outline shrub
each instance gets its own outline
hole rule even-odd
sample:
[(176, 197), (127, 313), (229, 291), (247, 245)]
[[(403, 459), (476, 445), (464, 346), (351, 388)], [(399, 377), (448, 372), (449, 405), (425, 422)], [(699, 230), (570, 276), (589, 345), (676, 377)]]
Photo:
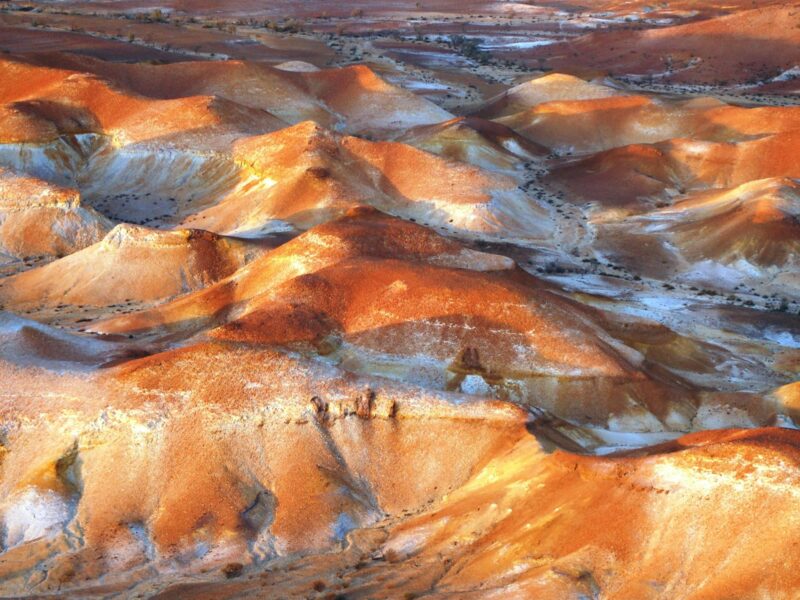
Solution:
[(491, 55), (480, 48), (483, 40), (479, 38), (471, 38), (461, 35), (450, 35), (450, 45), (465, 57), (480, 63), (484, 64), (488, 63)]
[(148, 15), (147, 19), (152, 22), (166, 22), (166, 17), (160, 9), (153, 9)]

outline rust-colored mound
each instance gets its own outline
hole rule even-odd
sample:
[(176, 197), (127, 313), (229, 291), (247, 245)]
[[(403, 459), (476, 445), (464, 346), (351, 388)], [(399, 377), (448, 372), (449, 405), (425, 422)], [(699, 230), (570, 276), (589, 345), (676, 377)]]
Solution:
[(397, 140), (449, 159), (469, 163), (488, 170), (510, 171), (520, 167), (520, 161), (529, 160), (543, 156), (547, 152), (544, 148), (529, 141), (503, 125), (476, 117), (460, 117), (436, 125), (413, 128)]
[[(525, 413), (506, 404), (471, 400), (457, 394), (436, 394), (378, 379), (353, 377), (330, 366), (267, 349), (217, 344), (199, 344), (142, 359), (87, 376), (70, 372), (55, 380), (42, 368), (19, 369), (4, 359), (0, 367), (13, 402), (2, 406), (4, 423), (27, 423), (10, 428), (3, 441), (2, 510), (5, 549), (1, 566), (7, 594), (51, 593), (82, 598), (93, 593), (101, 576), (104, 593), (124, 593), (134, 584), (139, 593), (167, 597), (241, 597), (249, 591), (300, 598), (321, 587), (386, 598), (420, 588), (458, 595), (485, 586), (560, 596), (595, 589), (653, 598), (664, 588), (758, 590), (768, 594), (794, 573), (781, 556), (792, 540), (784, 534), (794, 523), (798, 434), (779, 430), (736, 431), (697, 435), (631, 457), (601, 458), (546, 452), (529, 432)], [(701, 560), (728, 559), (710, 580), (704, 563), (676, 569), (690, 547)], [(291, 578), (249, 578), (259, 570), (296, 564), (300, 551), (303, 565)], [(764, 557), (769, 576), (753, 566), (753, 551), (733, 542), (746, 532)], [(754, 531), (730, 524), (742, 513), (764, 515), (764, 527)], [(27, 390), (48, 389), (60, 402), (41, 400), (15, 387), (24, 378)], [(245, 576), (225, 585), (224, 572), (238, 574), (244, 564)]]
[(475, 113), (479, 116), (494, 119), (505, 117), (531, 109), (538, 105), (551, 102), (592, 100), (621, 95), (620, 91), (608, 86), (586, 81), (577, 77), (561, 73), (555, 73), (539, 77), (510, 88), (489, 102)]
[[(770, 429), (690, 435), (643, 458), (578, 458), (561, 453), (534, 460), (530, 440), (525, 440), (510, 453), (492, 463), (431, 514), (421, 516), (392, 530), (383, 548), (398, 569), (409, 559), (433, 569), (442, 556), (451, 557), (436, 585), (439, 594), (467, 594), (478, 586), (481, 597), (504, 597), (488, 590), (513, 588), (512, 597), (564, 598), (603, 594), (610, 597), (663, 598), (674, 593), (715, 596), (720, 589), (737, 596), (781, 594), (785, 586), (796, 586), (796, 574), (779, 556), (790, 548), (784, 527), (798, 527), (793, 504), (798, 447), (797, 432)], [(754, 562), (752, 548), (765, 548), (776, 542), (780, 548)], [(745, 512), (764, 525), (756, 530), (736, 518)], [(695, 558), (688, 569), (676, 569), (687, 553)]]
[[(548, 210), (519, 191), (514, 179), (446, 158), (442, 158), (397, 142), (372, 142), (356, 137), (335, 134), (310, 121), (261, 136), (251, 136), (222, 124), (192, 128), (197, 123), (191, 111), (168, 123), (149, 117), (153, 102), (180, 102), (176, 100), (142, 100), (144, 106), (133, 107), (122, 128), (115, 131), (127, 141), (122, 147), (118, 137), (88, 133), (80, 128), (44, 144), (8, 144), (1, 149), (17, 167), (78, 186), (86, 203), (110, 219), (147, 226), (204, 229), (219, 234), (258, 237), (279, 231), (307, 228), (337, 216), (357, 204), (370, 204), (388, 212), (457, 232), (463, 235), (498, 240), (515, 239), (528, 243), (547, 238)], [(514, 144), (514, 133), (489, 122), (481, 128), (493, 135), (509, 135), (512, 149), (523, 153), (531, 144)], [(502, 148), (496, 149), (507, 163), (514, 155)], [(174, 134), (150, 137), (152, 129), (169, 132), (176, 128)], [(90, 105), (95, 101), (83, 97), (75, 102)], [(78, 75), (93, 82), (95, 76)]]
[(386, 211), (455, 231), (466, 236), (500, 240), (512, 237), (525, 242), (547, 238), (548, 210), (520, 193), (513, 179), (439, 157), (396, 142), (372, 142), (332, 134), (311, 123), (304, 123), (264, 137), (247, 138), (236, 144), (233, 155), (170, 148), (154, 154), (147, 146), (134, 145), (118, 149), (96, 138), (89, 146), (92, 151), (76, 156), (74, 146), (61, 142), (41, 147), (41, 157), (32, 157), (20, 147), (9, 148), (20, 167), (50, 172), (63, 169), (62, 162), (73, 172), (86, 203), (112, 220), (159, 227), (172, 226), (205, 229), (219, 234), (254, 237), (289, 229), (305, 229), (338, 215), (358, 204), (369, 203)]
[[(457, 421), (452, 404), (408, 397), (386, 388), (377, 389), (370, 409), (359, 410), (358, 394), (350, 402), (330, 399), (335, 389), (350, 390), (353, 384), (335, 381), (316, 402), (295, 405), (273, 400), (267, 417), (255, 411), (204, 405), (206, 412), (188, 411), (180, 421), (168, 413), (146, 427), (144, 453), (132, 435), (149, 413), (123, 412), (101, 431), (80, 430), (79, 442), (55, 429), (37, 428), (9, 440), (6, 472), (34, 484), (27, 492), (11, 491), (4, 503), (14, 546), (34, 533), (24, 514), (71, 499), (81, 547), (42, 560), (47, 573), (35, 589), (88, 592), (95, 586), (82, 582), (104, 574), (105, 593), (126, 588), (147, 566), (156, 573), (139, 591), (162, 598), (237, 598), (268, 594), (302, 599), (320, 588), (356, 596), (385, 597), (415, 593), (485, 597), (562, 597), (603, 592), (622, 597), (658, 598), (676, 589), (708, 594), (721, 587), (745, 596), (755, 590), (768, 596), (796, 583), (796, 573), (785, 559), (796, 523), (797, 433), (779, 430), (733, 431), (684, 438), (639, 457), (600, 458), (545, 453), (512, 412), (461, 405)], [(69, 540), (62, 514), (52, 510), (37, 526), (43, 537), (25, 543), (46, 550)], [(226, 582), (220, 568), (232, 558), (246, 556), (243, 577)], [(17, 590), (34, 563), (18, 559), (6, 585)], [(296, 548), (337, 548), (342, 551), (297, 559), (286, 555)], [(296, 380), (310, 371), (285, 371), (286, 359), (272, 357), (273, 373)], [(443, 456), (437, 470), (419, 472), (418, 463), (431, 450)], [(38, 442), (37, 463), (22, 465), (15, 457)], [(231, 419), (253, 423), (247, 435), (232, 432)], [(380, 408), (387, 392), (399, 398), (388, 415)], [(176, 448), (191, 449), (192, 463), (175, 460)], [(227, 367), (242, 371), (217, 350), (212, 356)], [(190, 578), (172, 574), (175, 563), (193, 572)], [(764, 525), (754, 531), (740, 515), (750, 515)], [(156, 481), (148, 472), (155, 466), (169, 476)], [(276, 576), (275, 570), (289, 567), (293, 577)], [(439, 413), (420, 421), (419, 409)], [(680, 570), (686, 552), (696, 558)], [(743, 536), (759, 551), (742, 548)], [(185, 369), (192, 354), (178, 362)], [(265, 567), (246, 566), (267, 559)], [(167, 521), (162, 514), (183, 515)]]
[(366, 66), (358, 65), (344, 68), (301, 72), (275, 68), (263, 64), (238, 61), (212, 62), (196, 62), (160, 65), (123, 65), (77, 56), (53, 54), (26, 59), (76, 72), (92, 73), (136, 94), (153, 99), (174, 100), (192, 97), (215, 97), (246, 108), (266, 111), (289, 123), (312, 120), (328, 127), (335, 127), (350, 132), (395, 129), (438, 122), (453, 117), (449, 113), (407, 91), (387, 84)]
[(408, 91), (389, 85), (363, 64), (347, 68), (323, 70), (315, 72), (303, 73), (303, 80), (312, 93), (337, 113), (345, 116), (345, 130), (349, 132), (403, 129), (409, 127), (437, 123), (453, 117), (446, 111)]
[(432, 225), (450, 229), (471, 237), (531, 240), (546, 237), (547, 211), (520, 194), (513, 179), (439, 157), (398, 142), (370, 142), (360, 138), (333, 134), (310, 121), (265, 136), (242, 139), (234, 146), (234, 160), (241, 168), (241, 182), (219, 202), (184, 219), (181, 224), (222, 233), (252, 236), (261, 231), (290, 228), (305, 229), (341, 214), (358, 204), (369, 204), (387, 212)]
[(558, 166), (547, 175), (547, 181), (568, 190), (570, 201), (596, 205), (602, 210), (637, 213), (645, 211), (669, 200), (668, 189), (677, 190), (683, 184), (676, 167), (669, 159), (669, 154), (657, 145), (636, 144), (604, 151), (579, 160), (574, 160)]
[(747, 141), (760, 135), (797, 131), (800, 127), (800, 108), (766, 108), (750, 109), (728, 106), (710, 98), (700, 98), (680, 102), (659, 100), (643, 96), (619, 96), (585, 100), (567, 100), (540, 104), (531, 109), (500, 118), (498, 122), (505, 124), (521, 135), (560, 153), (584, 153), (597, 152), (627, 145), (663, 142), (675, 138), (689, 138), (713, 142), (732, 142)]
[[(649, 376), (640, 355), (605, 333), (588, 311), (550, 292), (542, 283), (514, 268), (508, 259), (467, 250), (420, 227), (362, 209), (351, 216), (315, 228), (252, 263), (228, 279), (150, 311), (115, 318), (92, 326), (93, 331), (172, 339), (214, 327), (212, 338), (305, 348), (324, 355), (355, 372), (380, 374), (436, 389), (458, 389), (546, 407), (562, 417), (607, 425), (659, 430), (688, 424), (694, 413), (692, 394), (687, 388)], [(602, 389), (601, 404), (573, 403), (572, 395)]]
[(556, 168), (547, 176), (548, 180), (570, 191), (574, 200), (596, 204), (599, 209), (621, 209), (627, 213), (644, 212), (660, 205), (671, 204), (675, 198), (687, 192), (712, 188), (731, 188), (753, 181), (772, 178), (800, 178), (800, 161), (793, 150), (800, 139), (800, 130), (791, 130), (771, 135), (764, 135), (751, 140), (728, 143), (677, 139), (653, 145), (630, 145), (595, 154), (581, 160), (564, 164)]
[[(48, 385), (45, 372), (25, 371), (29, 390), (45, 385), (65, 400), (50, 404), (16, 397), (13, 411), (3, 410), (4, 422), (35, 417), (37, 424), (4, 439), (2, 472), (4, 541), (3, 590), (65, 593), (101, 576), (112, 589), (123, 589), (160, 573), (206, 571), (232, 561), (259, 562), (296, 553), (338, 549), (350, 530), (374, 524), (387, 516), (421, 509), (467, 480), (478, 465), (523, 433), (524, 414), (508, 405), (471, 402), (463, 397), (427, 394), (381, 381), (354, 378), (329, 367), (270, 351), (205, 344), (129, 363), (85, 379), (70, 375)], [(454, 460), (423, 466), (423, 456), (434, 447), (445, 450)], [(17, 381), (21, 376), (3, 362), (4, 381)], [(31, 582), (31, 575), (43, 567), (46, 575)], [(79, 402), (69, 401), (69, 394), (80, 394)]]
[(260, 252), (257, 247), (249, 247), (244, 242), (222, 238), (207, 232), (192, 230), (159, 231), (128, 225), (118, 225), (100, 242), (49, 264), (0, 281), (0, 304), (14, 311), (49, 309), (68, 306), (95, 307), (131, 303), (150, 303), (199, 289), (233, 273)]
[(654, 141), (676, 137), (666, 120), (665, 109), (644, 96), (624, 96), (589, 100), (567, 100), (542, 104), (528, 110), (498, 119), (503, 124), (535, 142), (562, 153), (576, 153), (595, 152), (631, 143)]
[(793, 150), (800, 139), (800, 130), (794, 130), (734, 144), (697, 143), (678, 139), (665, 147), (675, 160), (683, 165), (687, 180), (717, 187), (732, 187), (754, 180), (776, 177), (785, 177), (796, 178), (800, 177), (800, 158)]
[(0, 76), (25, 82), (24, 86), (7, 87), (0, 98), (5, 116), (0, 129), (0, 142), (48, 142), (64, 134), (102, 133), (112, 136), (122, 143), (162, 139), (213, 129), (216, 133), (247, 132), (257, 133), (275, 130), (283, 124), (281, 120), (263, 111), (253, 109), (213, 96), (188, 95), (171, 100), (154, 100), (114, 86), (112, 82), (84, 72), (36, 66), (4, 58), (0, 63)]
[(643, 216), (649, 230), (668, 230), (674, 234), (675, 244), (692, 261), (711, 259), (724, 263), (732, 263), (742, 259), (752, 264), (767, 267), (782, 267), (795, 259), (800, 248), (800, 186), (792, 179), (768, 179), (748, 183), (729, 190), (697, 194), (670, 207)]
[(77, 190), (48, 183), (37, 178), (0, 168), (0, 251), (16, 258), (43, 256), (51, 257), (66, 255), (97, 242), (112, 226), (111, 222), (90, 208), (81, 204)]

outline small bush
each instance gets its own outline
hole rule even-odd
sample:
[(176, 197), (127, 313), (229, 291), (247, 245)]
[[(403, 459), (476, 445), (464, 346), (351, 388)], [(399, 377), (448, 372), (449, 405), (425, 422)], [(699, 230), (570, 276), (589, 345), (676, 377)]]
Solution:
[(471, 38), (461, 35), (450, 35), (450, 45), (465, 57), (483, 64), (487, 64), (491, 56), (488, 52), (481, 50), (480, 46), (484, 40), (477, 38)]
[(154, 22), (166, 22), (166, 17), (160, 9), (153, 9), (148, 15), (147, 20)]

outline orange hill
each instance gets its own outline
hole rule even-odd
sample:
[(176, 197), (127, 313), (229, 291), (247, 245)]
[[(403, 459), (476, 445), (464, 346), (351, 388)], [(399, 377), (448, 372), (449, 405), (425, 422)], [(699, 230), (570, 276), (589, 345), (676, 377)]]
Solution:
[(0, 168), (0, 251), (16, 258), (22, 258), (45, 255), (50, 257), (67, 255), (96, 242), (103, 237), (112, 226), (110, 221), (90, 208), (82, 205), (77, 190), (54, 185), (31, 176)]
[[(91, 326), (94, 332), (132, 334), (149, 339), (175, 339), (213, 328), (213, 338), (303, 348), (328, 356), (353, 371), (385, 374), (438, 389), (461, 389), (543, 406), (564, 417), (609, 425), (625, 422), (629, 427), (658, 430), (687, 424), (694, 413), (692, 394), (685, 386), (648, 375), (640, 355), (608, 335), (585, 309), (548, 291), (542, 283), (515, 268), (508, 259), (467, 250), (421, 227), (360, 209), (348, 217), (315, 228), (253, 262), (228, 279), (154, 309), (118, 317)], [(574, 403), (572, 399), (590, 394), (599, 404)]]
[[(382, 380), (353, 377), (324, 364), (269, 350), (203, 343), (115, 367), (88, 380), (69, 374), (55, 379), (36, 369), (18, 373), (0, 360), (4, 380), (14, 390), (23, 376), (28, 390), (44, 386), (62, 401), (46, 402), (13, 391), (13, 408), (3, 407), (4, 423), (29, 419), (26, 426), (10, 428), (4, 440), (4, 467), (0, 478), (7, 559), (0, 567), (10, 593), (126, 593), (131, 589), (160, 598), (232, 598), (250, 594), (302, 597), (322, 588), (343, 593), (390, 597), (398, 591), (466, 595), (485, 586), (549, 598), (609, 591), (624, 597), (654, 597), (673, 588), (707, 595), (721, 588), (742, 596), (754, 591), (771, 596), (800, 584), (789, 557), (796, 528), (798, 433), (787, 429), (733, 430), (697, 434), (625, 456), (591, 457), (556, 451), (527, 431), (547, 432), (511, 405), (472, 400), (452, 394), (423, 393)], [(229, 568), (244, 576), (226, 580), (219, 568), (236, 560)]]
[(521, 162), (542, 157), (547, 151), (543, 147), (531, 142), (503, 125), (476, 117), (460, 117), (438, 124), (413, 128), (396, 140), (449, 159), (469, 163), (488, 170), (509, 171), (519, 169)]
[(72, 305), (89, 306), (105, 306), (130, 301), (149, 303), (199, 289), (233, 273), (259, 252), (257, 247), (250, 247), (242, 241), (226, 239), (207, 232), (192, 230), (157, 231), (130, 225), (118, 225), (100, 242), (46, 265), (0, 281), (0, 304), (17, 311)]
[(200, 201), (194, 204), (201, 210), (184, 218), (180, 224), (227, 234), (254, 235), (259, 232), (290, 227), (305, 229), (341, 214), (357, 204), (369, 204), (389, 213), (478, 238), (514, 238), (525, 241), (547, 238), (548, 213), (523, 195), (511, 178), (495, 174), (461, 163), (453, 162), (396, 142), (370, 142), (360, 138), (336, 135), (309, 121), (265, 136), (240, 140), (234, 148), (233, 157), (241, 170), (240, 181), (235, 188), (218, 201), (206, 207)]
[(652, 212), (642, 217), (649, 230), (665, 229), (674, 234), (675, 244), (690, 261), (712, 259), (729, 264), (743, 259), (755, 265), (782, 267), (795, 260), (800, 250), (800, 186), (792, 179), (767, 179), (750, 182), (729, 190), (713, 191), (695, 194), (671, 207)]
[(634, 145), (617, 148), (557, 167), (548, 175), (547, 180), (571, 191), (573, 199), (584, 202), (596, 202), (599, 208), (622, 208), (634, 212), (642, 212), (660, 204), (671, 203), (675, 197), (693, 190), (704, 190), (710, 188), (731, 188), (752, 181), (777, 177), (800, 178), (800, 159), (794, 149), (800, 140), (800, 130), (792, 130), (745, 141), (731, 143), (676, 139), (653, 145)]
[[(387, 84), (364, 65), (306, 72), (292, 72), (257, 63), (238, 61), (204, 61), (159, 65), (111, 63), (75, 55), (48, 54), (24, 58), (42, 67), (54, 67), (76, 73), (90, 73), (132, 93), (155, 100), (177, 100), (192, 97), (214, 97), (239, 106), (240, 110), (251, 109), (267, 112), (289, 123), (314, 120), (325, 126), (351, 132), (406, 128), (412, 126), (435, 123), (453, 117), (449, 113), (410, 92)], [(52, 75), (37, 73), (36, 78), (51, 83)], [(37, 68), (28, 65), (25, 70)]]
[(752, 140), (755, 136), (800, 130), (800, 107), (779, 108), (771, 107), (748, 109), (730, 106), (710, 98), (698, 98), (687, 101), (659, 100), (643, 96), (616, 96), (606, 98), (583, 100), (567, 100), (540, 104), (531, 109), (500, 118), (498, 122), (506, 125), (521, 135), (560, 153), (592, 153), (627, 145), (662, 142), (675, 138), (689, 138), (713, 142), (736, 142)]

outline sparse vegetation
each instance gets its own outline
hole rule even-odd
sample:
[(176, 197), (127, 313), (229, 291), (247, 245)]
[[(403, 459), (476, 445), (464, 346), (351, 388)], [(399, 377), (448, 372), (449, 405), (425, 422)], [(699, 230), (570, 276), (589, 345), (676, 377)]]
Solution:
[(167, 18), (161, 9), (153, 9), (147, 16), (147, 20), (150, 22), (155, 22), (160, 23), (167, 22)]
[(480, 38), (467, 37), (462, 35), (451, 35), (449, 39), (450, 46), (456, 50), (462, 55), (481, 64), (487, 64), (492, 55), (481, 49), (482, 39)]

